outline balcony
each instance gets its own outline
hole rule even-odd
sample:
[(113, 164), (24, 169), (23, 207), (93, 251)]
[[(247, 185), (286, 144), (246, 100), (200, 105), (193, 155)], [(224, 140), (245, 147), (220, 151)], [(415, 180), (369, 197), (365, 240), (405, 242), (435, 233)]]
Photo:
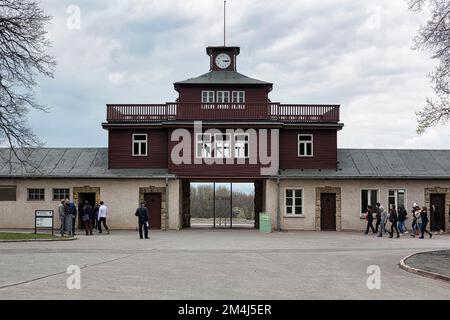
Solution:
[(165, 104), (127, 105), (107, 105), (107, 119), (108, 123), (139, 123), (184, 120), (216, 120), (223, 121), (254, 120), (265, 120), (287, 122), (312, 123), (339, 123), (339, 105), (283, 105), (279, 103), (185, 103), (167, 103)]

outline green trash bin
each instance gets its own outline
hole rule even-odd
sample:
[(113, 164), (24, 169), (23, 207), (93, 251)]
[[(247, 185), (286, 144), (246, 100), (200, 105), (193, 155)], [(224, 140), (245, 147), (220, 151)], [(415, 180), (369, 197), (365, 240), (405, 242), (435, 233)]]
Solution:
[(272, 226), (271, 217), (270, 213), (264, 212), (260, 212), (259, 221), (259, 228), (260, 232), (268, 233), (272, 232)]

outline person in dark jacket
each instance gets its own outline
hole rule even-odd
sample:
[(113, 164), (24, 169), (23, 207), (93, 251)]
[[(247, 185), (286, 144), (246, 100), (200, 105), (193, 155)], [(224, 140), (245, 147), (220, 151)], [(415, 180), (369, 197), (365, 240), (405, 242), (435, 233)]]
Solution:
[(140, 207), (136, 210), (135, 214), (138, 218), (139, 229), (140, 239), (143, 239), (143, 235), (142, 228), (144, 228), (145, 238), (146, 239), (148, 239), (149, 219), (149, 214), (144, 202), (141, 202), (141, 203)]
[(99, 208), (101, 206), (97, 202), (93, 209), (92, 226), (93, 229), (98, 230), (98, 224), (97, 222), (98, 218), (98, 214)]
[(432, 238), (432, 234), (427, 230), (426, 231), (426, 227), (429, 221), (426, 207), (422, 207), (422, 210), (420, 214), (422, 223), (421, 226), (421, 234), (420, 239), (422, 239), (424, 238), (424, 234), (425, 232), (429, 235), (430, 239)]
[(393, 239), (393, 234), (394, 230), (396, 231), (397, 235), (396, 239), (400, 237), (398, 228), (397, 227), (398, 216), (397, 213), (395, 206), (396, 205), (391, 204), (389, 211), (389, 221), (391, 222), (391, 226), (389, 234), (391, 239), (392, 237)]
[(72, 221), (72, 235), (74, 236), (76, 235), (75, 230), (76, 225), (77, 209), (74, 203), (74, 202), (71, 201), (69, 205), (69, 214), (71, 215)]
[(430, 220), (432, 215), (435, 228), (437, 231), (438, 229), (441, 234), (444, 233), (442, 226), (445, 225), (445, 217), (443, 222), (442, 220), (441, 222), (441, 216), (440, 211), (441, 213), (439, 206), (433, 204), (430, 209)]
[(405, 222), (407, 214), (407, 212), (403, 204), (399, 207), (398, 214), (398, 228), (401, 234), (402, 234), (406, 232), (407, 233)]
[(365, 234), (368, 234), (369, 230), (369, 228), (371, 229), (373, 234), (377, 233), (376, 232), (373, 226), (373, 211), (371, 205), (367, 206), (367, 211), (366, 215), (367, 225)]
[(82, 219), (84, 224), (86, 235), (92, 235), (92, 225), (93, 209), (90, 205), (88, 201), (85, 201), (85, 204), (82, 210)]
[(70, 213), (70, 203), (69, 199), (66, 199), (64, 205), (64, 213), (65, 211), (64, 218), (65, 216), (64, 220), (65, 230), (69, 236), (74, 236), (73, 231), (73, 219), (71, 214)]
[(376, 203), (376, 222), (375, 231), (377, 234), (380, 226), (381, 220), (381, 211), (382, 213), (381, 205), (380, 203)]

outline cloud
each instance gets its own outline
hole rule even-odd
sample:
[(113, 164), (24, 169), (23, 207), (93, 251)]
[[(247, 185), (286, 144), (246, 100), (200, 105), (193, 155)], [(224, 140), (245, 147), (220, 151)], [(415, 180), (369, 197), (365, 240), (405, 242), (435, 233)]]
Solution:
[[(426, 75), (433, 69), (433, 62), (427, 54), (411, 50), (412, 40), (420, 25), (426, 21), (426, 13), (416, 14), (409, 12), (405, 1), (375, 0), (311, 0), (303, 1), (229, 0), (227, 15), (227, 44), (241, 46), (241, 54), (238, 58), (238, 70), (246, 75), (275, 83), (270, 99), (284, 103), (326, 103), (341, 104), (341, 118), (346, 127), (339, 133), (339, 147), (409, 148), (413, 147), (450, 148), (449, 126), (436, 128), (421, 136), (416, 135), (415, 112), (423, 106), (425, 97), (432, 94)], [(208, 72), (209, 62), (204, 49), (207, 45), (220, 45), (222, 41), (222, 0), (109, 0), (47, 0), (41, 4), (54, 18), (49, 30), (53, 46), (51, 52), (58, 61), (55, 79), (42, 79), (38, 94), (39, 101), (53, 107), (49, 114), (31, 112), (30, 122), (37, 133), (51, 146), (106, 146), (108, 133), (100, 127), (105, 119), (107, 103), (161, 103), (175, 100), (177, 96), (172, 83)], [(71, 4), (80, 7), (81, 26), (80, 30), (68, 30), (67, 25), (67, 9)]]

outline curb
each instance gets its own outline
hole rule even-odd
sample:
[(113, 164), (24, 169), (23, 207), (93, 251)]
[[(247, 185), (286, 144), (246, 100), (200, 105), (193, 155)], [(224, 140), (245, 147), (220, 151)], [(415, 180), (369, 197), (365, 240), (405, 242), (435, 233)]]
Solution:
[(76, 237), (70, 237), (72, 238), (48, 239), (26, 239), (8, 240), (0, 240), (0, 243), (6, 243), (23, 242), (47, 242), (66, 241), (71, 241), (79, 239)]
[(450, 283), (450, 277), (436, 273), (429, 271), (412, 267), (406, 264), (406, 260), (416, 255), (420, 254), (422, 253), (415, 253), (409, 255), (401, 260), (399, 266), (402, 269), (408, 272), (419, 275), (436, 280), (439, 280), (444, 281)]

